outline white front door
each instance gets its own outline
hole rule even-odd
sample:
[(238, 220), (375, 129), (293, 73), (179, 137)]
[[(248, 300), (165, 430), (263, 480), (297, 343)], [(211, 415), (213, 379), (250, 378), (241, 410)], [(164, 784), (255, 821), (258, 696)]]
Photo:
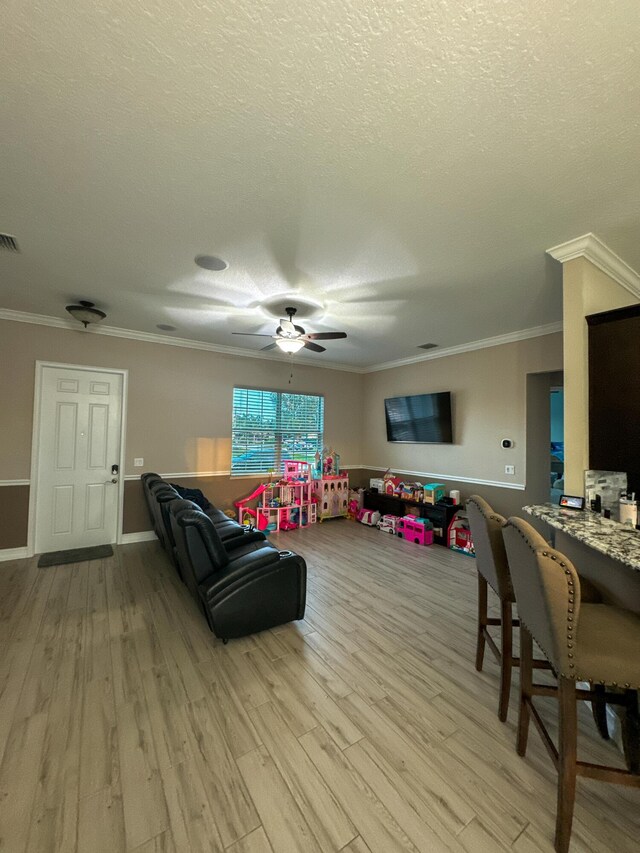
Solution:
[(40, 553), (116, 542), (119, 499), (121, 425), (123, 374), (73, 368), (46, 366), (42, 368), (38, 436), (39, 444), (36, 501), (35, 551)]

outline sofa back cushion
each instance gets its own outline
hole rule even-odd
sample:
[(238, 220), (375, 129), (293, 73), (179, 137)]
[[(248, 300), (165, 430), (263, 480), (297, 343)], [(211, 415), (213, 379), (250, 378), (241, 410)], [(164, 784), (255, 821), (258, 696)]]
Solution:
[(211, 520), (201, 510), (189, 510), (179, 515), (178, 523), (185, 531), (186, 546), (187, 552), (194, 576), (198, 584), (211, 574), (225, 568), (229, 562), (228, 554)]

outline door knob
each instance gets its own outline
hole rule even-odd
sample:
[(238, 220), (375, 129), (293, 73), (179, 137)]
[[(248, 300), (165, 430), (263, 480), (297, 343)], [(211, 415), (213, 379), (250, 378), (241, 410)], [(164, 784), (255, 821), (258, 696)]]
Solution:
[(105, 481), (107, 485), (108, 484), (117, 484), (118, 480), (117, 478), (113, 478), (110, 480)]

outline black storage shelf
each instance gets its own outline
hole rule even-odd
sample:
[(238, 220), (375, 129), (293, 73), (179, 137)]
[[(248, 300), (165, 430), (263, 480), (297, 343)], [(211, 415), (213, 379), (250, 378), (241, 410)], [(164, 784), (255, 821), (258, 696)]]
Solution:
[(447, 535), (449, 524), (457, 512), (462, 508), (460, 505), (440, 504), (433, 505), (426, 503), (408, 500), (392, 495), (365, 490), (364, 495), (364, 508), (379, 511), (381, 515), (389, 514), (403, 517), (407, 512), (430, 520), (434, 528), (434, 542), (441, 545), (448, 546)]

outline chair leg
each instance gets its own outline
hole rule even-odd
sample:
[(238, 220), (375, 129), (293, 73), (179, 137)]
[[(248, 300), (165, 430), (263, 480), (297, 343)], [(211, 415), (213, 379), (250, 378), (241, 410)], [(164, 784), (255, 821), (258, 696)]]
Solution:
[(503, 723), (507, 718), (511, 683), (513, 652), (512, 602), (501, 600), (501, 667), (499, 708), (498, 714), (499, 718)]
[(476, 661), (475, 664), (476, 670), (481, 671), (483, 666), (485, 647), (485, 637), (484, 633), (487, 623), (487, 602), (488, 598), (487, 593), (488, 584), (484, 577), (478, 571), (478, 613), (477, 636)]
[(622, 734), (623, 748), (628, 771), (635, 774), (640, 774), (640, 719), (638, 697), (638, 690), (627, 689), (625, 692), (626, 706), (622, 717)]
[(520, 687), (519, 716), (516, 749), (519, 756), (524, 756), (526, 752), (530, 716), (529, 701), (531, 700), (532, 678), (533, 643), (531, 634), (521, 622), (520, 627)]
[(576, 788), (577, 730), (576, 686), (573, 680), (560, 676), (558, 682), (559, 716), (558, 783), (555, 849), (558, 853), (567, 853), (569, 847)]
[(597, 728), (600, 735), (603, 739), (608, 740), (609, 736), (606, 713), (605, 690), (605, 686), (601, 684), (595, 684), (592, 686), (593, 696), (591, 703), (593, 717)]

